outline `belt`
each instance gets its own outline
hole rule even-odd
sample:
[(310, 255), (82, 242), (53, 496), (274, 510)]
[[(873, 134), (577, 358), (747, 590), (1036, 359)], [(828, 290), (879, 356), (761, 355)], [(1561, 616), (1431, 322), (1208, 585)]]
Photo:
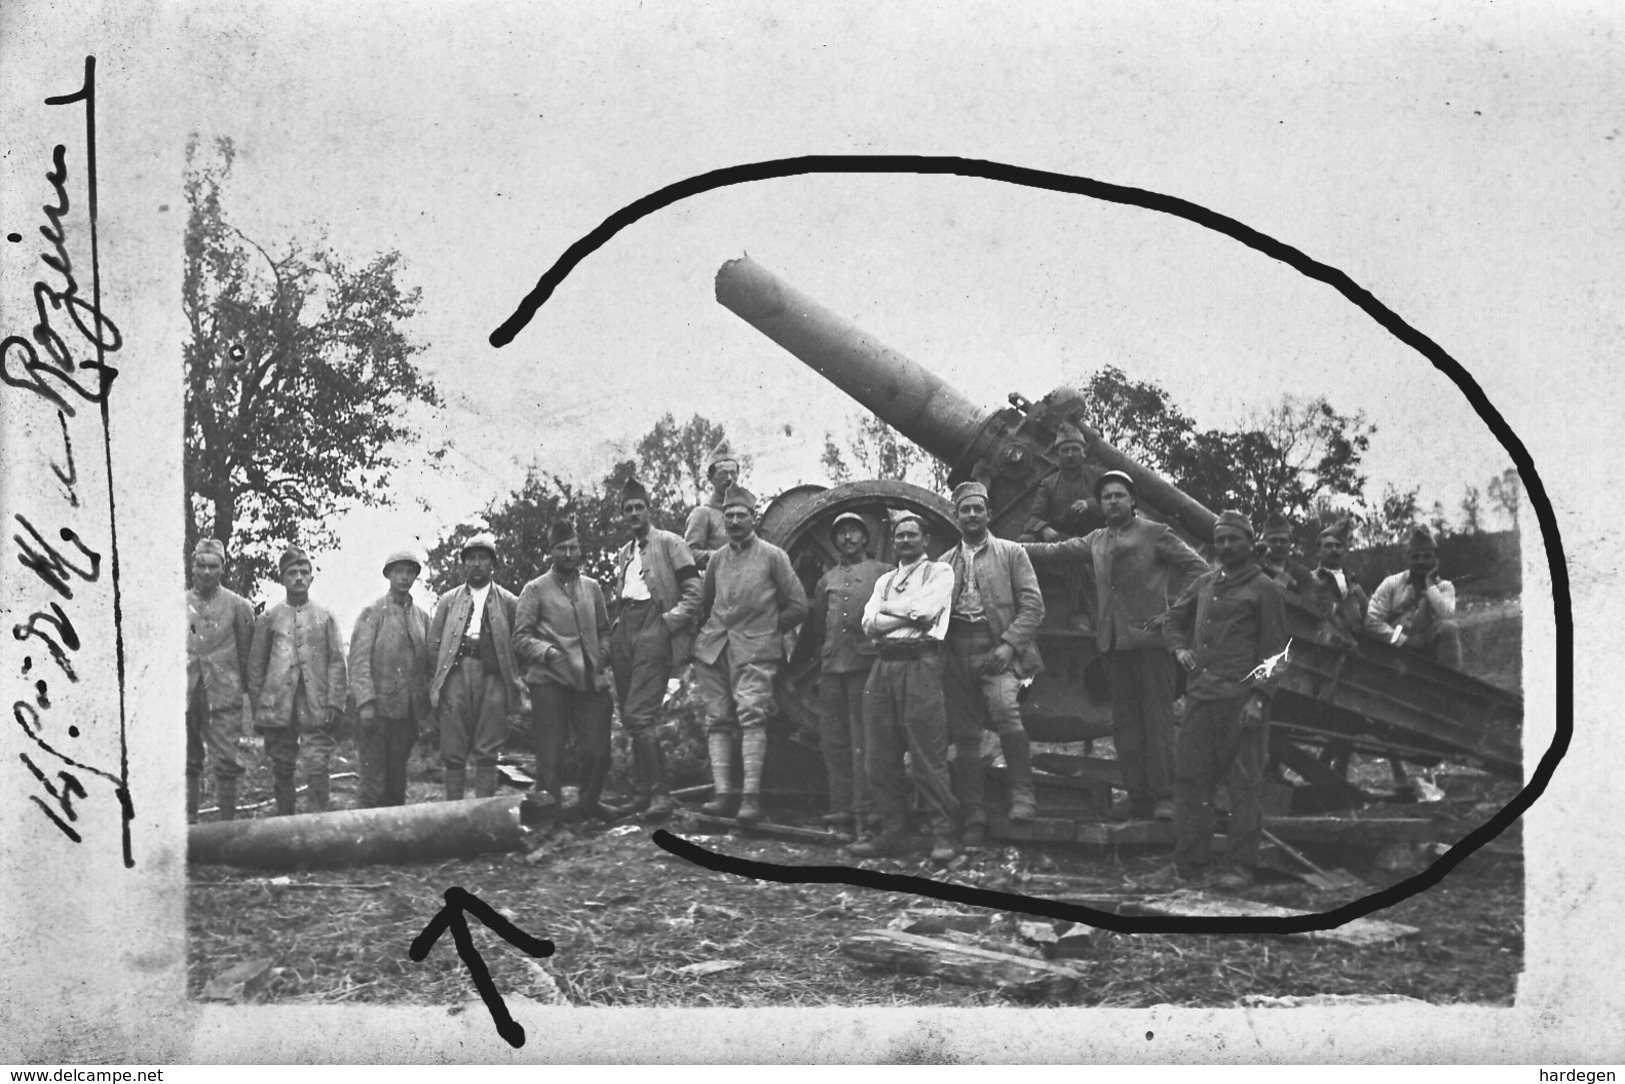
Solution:
[(652, 597), (644, 599), (633, 599), (623, 597), (620, 601), (621, 605), (627, 607), (642, 607), (654, 604), (657, 600)]
[(880, 659), (886, 661), (907, 661), (936, 656), (939, 651), (939, 644), (934, 641), (925, 641), (880, 642), (877, 646), (877, 654)]
[(466, 638), (459, 645), (456, 657), (460, 659), (465, 658), (480, 658), (480, 645), (478, 640), (471, 643)]
[(991, 627), (987, 619), (968, 620), (955, 616), (950, 619), (949, 632), (958, 635), (984, 635), (991, 636)]

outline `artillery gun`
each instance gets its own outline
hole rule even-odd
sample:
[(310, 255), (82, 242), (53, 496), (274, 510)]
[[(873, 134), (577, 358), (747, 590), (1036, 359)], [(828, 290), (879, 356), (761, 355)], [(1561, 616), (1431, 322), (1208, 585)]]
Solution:
[[(990, 412), (979, 409), (933, 374), (746, 258), (726, 262), (716, 276), (716, 300), (950, 468), (949, 485), (974, 477), (989, 486), (992, 532), (1008, 539), (1020, 535), (1038, 482), (1059, 467), (1050, 452), (1063, 421), (1075, 427), (1087, 440), (1086, 472), (1091, 482), (1105, 470), (1123, 470), (1135, 480), (1141, 514), (1167, 523), (1198, 550), (1211, 543), (1215, 514), (1173, 484), (1112, 446), (1086, 419), (1085, 400), (1073, 389), (1061, 386), (1036, 403), (1011, 393), (1008, 406)], [(1522, 777), (1522, 697), (1369, 637), (1346, 649), (1312, 605), (1289, 593), (1286, 608), (1292, 654), (1273, 704), (1272, 755), (1305, 782), (1293, 807), (1325, 809), (1360, 804), (1370, 797), (1346, 778), (1332, 752), (1355, 751), (1388, 758), (1398, 774), (1402, 762), (1432, 766), (1442, 760), (1479, 768), (1516, 781)], [(932, 557), (957, 543), (958, 534), (947, 498), (898, 480), (880, 479), (826, 487), (800, 486), (777, 496), (761, 515), (760, 534), (787, 550), (808, 589), (836, 558), (828, 527), (842, 512), (856, 512), (868, 521), (879, 560), (890, 559), (887, 511), (906, 508), (924, 515), (931, 524)], [(1079, 593), (1040, 570), (1047, 614), (1037, 642), (1045, 663), (1022, 706), (1025, 725), (1034, 742), (1085, 743), (1112, 734), (1107, 685)], [(818, 645), (805, 635), (781, 677), (775, 755), (769, 758), (769, 784), (822, 778), (822, 761), (816, 756)]]

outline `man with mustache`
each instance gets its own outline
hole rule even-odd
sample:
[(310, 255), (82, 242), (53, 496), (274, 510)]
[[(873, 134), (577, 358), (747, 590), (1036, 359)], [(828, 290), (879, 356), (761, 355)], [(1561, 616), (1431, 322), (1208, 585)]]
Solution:
[(389, 592), (362, 610), (355, 624), (349, 650), (350, 689), (358, 709), (357, 743), (360, 774), (358, 807), (395, 806), (405, 803), (408, 762), (422, 722), (428, 715), (428, 655), (429, 615), (412, 600), (411, 588), (422, 568), (414, 552), (402, 549), (387, 556), (382, 570), (389, 583)]
[(1439, 578), (1437, 546), (1426, 526), (1417, 526), (1411, 533), (1407, 554), (1408, 569), (1383, 580), (1373, 592), (1366, 618), (1366, 631), (1390, 643), (1428, 655), (1441, 664), (1457, 670), (1461, 669), (1461, 644), (1455, 620), (1456, 598), (1453, 583)]
[(244, 716), (243, 702), (255, 624), (253, 604), (221, 585), (225, 561), (225, 546), (216, 539), (200, 539), (193, 550), (191, 587), (185, 595), (188, 614), (186, 738), (186, 810), (188, 822), (196, 820), (206, 750), (214, 772), (219, 820), (235, 819), (238, 782), (244, 772), (239, 755)]

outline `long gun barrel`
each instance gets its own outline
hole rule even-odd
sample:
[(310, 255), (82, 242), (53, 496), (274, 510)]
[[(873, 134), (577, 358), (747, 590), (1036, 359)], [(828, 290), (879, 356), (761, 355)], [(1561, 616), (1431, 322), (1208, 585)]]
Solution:
[(953, 466), (986, 443), (990, 412), (980, 409), (914, 360), (883, 344), (846, 319), (809, 298), (746, 256), (725, 263), (716, 276), (716, 299), (926, 451)]

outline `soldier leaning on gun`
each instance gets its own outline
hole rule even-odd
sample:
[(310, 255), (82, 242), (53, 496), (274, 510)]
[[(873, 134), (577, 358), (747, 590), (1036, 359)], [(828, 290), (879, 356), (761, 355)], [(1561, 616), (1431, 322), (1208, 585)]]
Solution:
[(337, 622), (331, 612), (308, 598), (314, 572), (307, 554), (292, 545), (278, 559), (286, 599), (267, 608), (256, 623), (249, 670), (249, 692), (254, 705), (254, 728), (263, 735), (265, 750), (272, 763), (273, 785), (277, 816), (295, 813), (295, 775), (302, 736), (310, 756), (306, 774), (312, 811), (325, 811), (329, 805), (330, 764), (346, 694), (345, 650)]
[(429, 614), (412, 599), (411, 588), (421, 571), (421, 562), (411, 550), (398, 550), (387, 556), (382, 569), (390, 590), (361, 611), (354, 625), (349, 650), (349, 686), (357, 708), (357, 746), (360, 780), (357, 808), (401, 805), (405, 803), (408, 762), (421, 725), (429, 714)]
[(1095, 481), (1095, 490), (1108, 524), (1085, 537), (1052, 544), (1025, 544), (1034, 563), (1087, 563), (1092, 566), (1097, 602), (1095, 632), (1110, 691), (1114, 742), (1128, 797), (1112, 807), (1112, 816), (1173, 820), (1173, 727), (1174, 671), (1160, 628), (1171, 597), (1181, 594), (1209, 566), (1166, 525), (1138, 516), (1134, 481), (1123, 471), (1107, 471)]
[(1459, 671), (1462, 659), (1460, 637), (1454, 618), (1456, 607), (1455, 589), (1453, 583), (1439, 578), (1437, 546), (1427, 527), (1418, 526), (1412, 531), (1407, 552), (1408, 570), (1384, 579), (1372, 594), (1366, 618), (1366, 630), (1390, 643), (1426, 654), (1443, 665)]
[(217, 804), (221, 821), (235, 819), (237, 784), (244, 771), (238, 753), (243, 734), (244, 698), (255, 620), (252, 604), (221, 585), (225, 556), (224, 545), (215, 539), (202, 539), (195, 545), (192, 563), (193, 586), (185, 593), (188, 614), (186, 738), (186, 813), (189, 822), (196, 819), (201, 777), (206, 750), (215, 775)]

